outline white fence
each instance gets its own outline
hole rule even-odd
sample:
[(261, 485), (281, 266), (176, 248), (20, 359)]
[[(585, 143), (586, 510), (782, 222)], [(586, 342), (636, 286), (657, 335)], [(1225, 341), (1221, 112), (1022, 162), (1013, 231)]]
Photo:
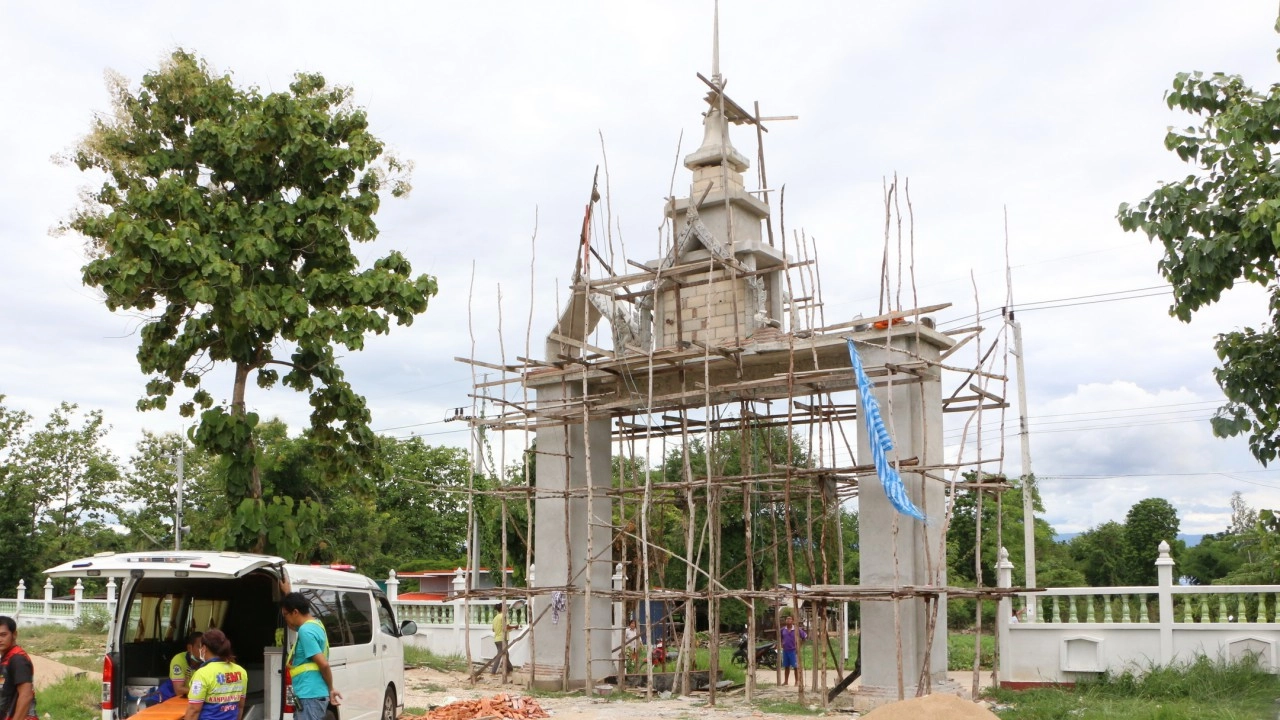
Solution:
[(54, 599), (52, 580), (46, 580), (43, 599), (27, 599), (25, 581), (19, 581), (16, 599), (0, 599), (0, 614), (12, 617), (22, 625), (43, 625), (52, 624), (70, 628), (77, 626), (84, 617), (107, 623), (114, 616), (117, 586), (113, 578), (107, 584), (107, 599), (87, 599), (83, 597), (84, 589), (81, 580), (77, 579), (72, 600)]
[[(1014, 622), (1014, 599), (1001, 599), (997, 616), (1001, 684), (1015, 687), (1046, 683), (1071, 683), (1104, 672), (1188, 662), (1203, 654), (1211, 659), (1238, 660), (1254, 654), (1261, 665), (1276, 673), (1280, 668), (1280, 585), (1224, 585), (1182, 586), (1173, 584), (1174, 563), (1167, 543), (1161, 541), (1157, 560), (1158, 586), (1089, 588), (1059, 588), (1019, 596), (1018, 622)], [(1011, 587), (1012, 564), (1003, 548), (997, 566), (999, 587)]]

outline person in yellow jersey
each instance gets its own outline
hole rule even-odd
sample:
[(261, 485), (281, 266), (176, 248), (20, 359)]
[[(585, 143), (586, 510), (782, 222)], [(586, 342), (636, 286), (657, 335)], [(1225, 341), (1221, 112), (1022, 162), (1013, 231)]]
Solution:
[(230, 641), (220, 629), (209, 629), (201, 638), (200, 656), (203, 664), (191, 675), (185, 720), (240, 720), (243, 716), (245, 700), (248, 689), (247, 674), (243, 667), (236, 664)]
[(202, 665), (199, 654), (202, 644), (201, 640), (203, 633), (195, 631), (188, 635), (185, 650), (172, 658), (169, 664), (169, 676), (156, 689), (145, 698), (145, 706), (151, 706), (175, 697), (187, 697), (192, 673)]
[(310, 602), (300, 592), (288, 592), (281, 601), (282, 616), (285, 621), (297, 634), (285, 664), (290, 670), (292, 688), (295, 700), (294, 720), (322, 720), (329, 706), (340, 706), (342, 696), (335, 688), (331, 669), (328, 660), (329, 648), (328, 635), (322, 623), (312, 617)]

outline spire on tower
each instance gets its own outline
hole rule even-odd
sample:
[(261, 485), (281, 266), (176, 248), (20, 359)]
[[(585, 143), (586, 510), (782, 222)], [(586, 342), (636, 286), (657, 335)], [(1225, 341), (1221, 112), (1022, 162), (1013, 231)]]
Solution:
[(724, 81), (720, 73), (719, 66), (719, 33), (718, 10), (719, 5), (718, 0), (715, 0), (714, 7), (713, 34), (713, 47), (712, 70), (711, 81), (718, 87), (723, 89), (724, 85)]

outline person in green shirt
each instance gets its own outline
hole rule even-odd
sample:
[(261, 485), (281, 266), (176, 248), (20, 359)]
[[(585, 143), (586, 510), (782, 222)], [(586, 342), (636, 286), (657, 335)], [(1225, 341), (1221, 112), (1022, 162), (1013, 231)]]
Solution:
[(500, 666), (505, 666), (505, 673), (509, 673), (514, 669), (507, 654), (507, 640), (510, 632), (515, 626), (509, 624), (507, 620), (505, 604), (499, 608), (492, 622), (493, 635), (497, 653), (491, 674), (498, 674)]

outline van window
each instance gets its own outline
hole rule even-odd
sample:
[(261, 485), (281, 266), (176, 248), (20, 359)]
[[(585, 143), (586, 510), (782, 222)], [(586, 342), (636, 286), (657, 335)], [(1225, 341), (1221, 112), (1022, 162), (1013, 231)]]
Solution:
[(378, 594), (377, 599), (377, 610), (381, 632), (386, 635), (395, 636), (399, 636), (399, 630), (395, 623), (394, 614), (386, 597)]
[(187, 631), (179, 634), (184, 636), (188, 633), (194, 631), (203, 631), (212, 628), (223, 628), (228, 606), (228, 600), (193, 597), (190, 601), (189, 615), (186, 630)]
[(148, 640), (157, 640), (172, 641), (180, 632), (178, 619), (181, 608), (182, 595), (169, 593), (142, 593), (135, 596), (130, 608), (125, 638), (132, 642), (140, 642)]
[(373, 613), (369, 593), (360, 591), (345, 591), (341, 593), (343, 619), (348, 628), (352, 643), (358, 645), (371, 643), (373, 638), (373, 626), (372, 621)]
[(304, 589), (300, 591), (308, 600), (311, 606), (313, 616), (322, 623), (326, 630), (330, 646), (337, 647), (351, 644), (342, 623), (337, 594), (334, 590)]

